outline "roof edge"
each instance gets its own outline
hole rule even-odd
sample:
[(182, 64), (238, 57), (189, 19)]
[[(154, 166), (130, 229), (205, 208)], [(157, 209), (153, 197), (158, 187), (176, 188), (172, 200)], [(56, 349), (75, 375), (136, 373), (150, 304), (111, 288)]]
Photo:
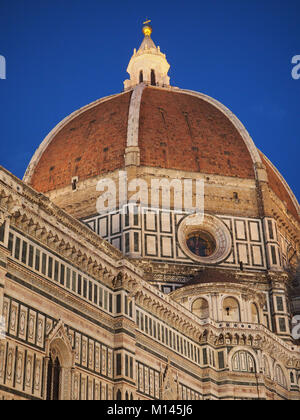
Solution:
[(292, 190), (286, 181), (283, 176), (275, 166), (268, 158), (263, 152), (261, 152), (267, 162), (273, 170), (280, 180), (287, 191), (295, 207), (298, 214), (299, 220), (300, 218), (300, 205), (297, 199)]

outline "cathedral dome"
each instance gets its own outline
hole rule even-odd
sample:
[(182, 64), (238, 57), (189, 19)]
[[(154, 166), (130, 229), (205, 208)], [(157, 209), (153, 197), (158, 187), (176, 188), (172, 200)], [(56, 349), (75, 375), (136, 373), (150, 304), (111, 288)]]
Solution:
[(218, 101), (204, 94), (170, 86), (168, 73), (170, 66), (160, 48), (156, 46), (151, 38), (152, 29), (146, 21), (143, 29), (144, 39), (138, 51), (134, 50), (127, 69), (130, 79), (124, 81), (124, 92), (100, 99), (76, 111), (67, 117), (52, 130), (39, 147), (32, 159), (23, 180), (39, 192), (48, 193), (59, 190), (64, 192), (76, 182), (85, 182), (131, 166), (180, 171), (204, 175), (207, 179), (213, 175), (257, 182), (268, 182), (270, 188), (284, 205), (285, 209), (299, 221), (299, 205), (288, 185), (268, 159), (258, 150), (244, 126), (232, 112)]
[[(180, 90), (175, 91), (147, 86), (143, 91), (140, 103), (138, 127), (139, 132), (137, 145), (140, 150), (140, 165), (147, 166), (192, 171), (213, 174), (251, 178), (255, 177), (253, 163), (250, 153), (237, 128), (223, 112), (203, 98), (199, 98)], [(31, 163), (30, 184), (39, 191), (45, 192), (70, 185), (73, 176), (78, 176), (80, 180), (125, 167), (124, 158), (127, 140), (129, 108), (132, 91), (100, 101), (72, 115), (53, 131), (39, 150), (39, 157)]]
[(142, 83), (131, 90), (99, 100), (73, 113), (52, 130), (36, 152), (23, 179), (39, 192), (45, 193), (70, 186), (74, 177), (81, 181), (127, 167), (126, 154), (132, 148), (138, 148), (138, 166), (169, 169), (199, 173), (207, 175), (216, 175), (249, 179), (256, 179), (258, 169), (264, 165), (267, 171), (269, 186), (285, 205), (291, 214), (299, 221), (298, 204), (287, 184), (271, 163), (255, 146), (251, 138), (239, 120), (224, 106), (208, 96), (195, 92), (167, 87), (156, 87)]

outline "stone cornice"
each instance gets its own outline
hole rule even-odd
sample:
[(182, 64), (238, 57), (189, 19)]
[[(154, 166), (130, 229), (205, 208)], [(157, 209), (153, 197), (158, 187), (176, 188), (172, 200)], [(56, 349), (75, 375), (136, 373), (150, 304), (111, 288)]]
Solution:
[(64, 257), (69, 259), (73, 263), (94, 275), (98, 272), (111, 276), (111, 280), (117, 273), (122, 266), (126, 266), (127, 270), (142, 276), (142, 270), (132, 262), (126, 259), (123, 254), (102, 238), (91, 230), (81, 222), (71, 216), (52, 203), (47, 197), (35, 191), (4, 169), (0, 167), (0, 214), (2, 214), (2, 218), (10, 217), (11, 223), (56, 252), (60, 252)]
[(208, 293), (214, 292), (233, 293), (239, 293), (243, 296), (245, 300), (250, 300), (258, 303), (261, 308), (264, 306), (266, 299), (266, 295), (261, 291), (256, 289), (252, 286), (247, 285), (246, 283), (242, 284), (238, 283), (212, 283), (206, 282), (208, 283), (203, 283), (184, 287), (176, 290), (172, 292), (172, 298), (176, 300), (193, 294), (193, 296)]

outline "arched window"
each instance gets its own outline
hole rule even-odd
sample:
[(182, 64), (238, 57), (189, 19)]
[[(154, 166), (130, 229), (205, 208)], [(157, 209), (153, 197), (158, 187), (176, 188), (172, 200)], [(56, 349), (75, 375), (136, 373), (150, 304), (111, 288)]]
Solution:
[(156, 86), (156, 81), (155, 72), (152, 68), (151, 73), (151, 85)]
[(237, 351), (239, 352), (235, 353), (232, 359), (232, 369), (233, 371), (244, 372), (255, 373), (256, 371), (255, 361), (252, 355), (249, 353), (245, 351)]
[(234, 298), (230, 297), (224, 299), (223, 304), (223, 317), (224, 321), (240, 322), (240, 309), (238, 301)]
[(259, 322), (259, 314), (257, 306), (255, 303), (251, 303), (251, 322), (254, 323), (259, 324), (260, 320)]
[[(45, 378), (46, 384), (44, 391), (45, 398), (48, 400), (69, 400), (71, 397), (71, 387), (69, 386), (69, 382), (71, 375), (71, 370), (74, 365), (73, 362), (73, 350), (63, 323), (61, 320), (50, 334), (46, 342), (46, 355), (48, 356), (46, 360)], [(78, 395), (74, 396), (74, 398), (78, 399)]]
[(276, 365), (274, 374), (274, 378), (275, 382), (276, 382), (281, 386), (286, 389), (287, 389), (287, 382), (284, 374), (282, 368), (278, 365)]
[(116, 400), (122, 400), (122, 395), (120, 390), (118, 390), (116, 396)]
[(58, 356), (54, 354), (50, 354), (50, 357), (48, 362), (47, 383), (47, 400), (55, 400), (53, 401), (59, 400), (60, 394), (60, 382), (61, 368)]
[(141, 70), (139, 74), (139, 83), (142, 83), (143, 81), (143, 71)]
[(205, 319), (209, 317), (209, 306), (207, 300), (203, 298), (199, 298), (195, 300), (192, 305), (192, 313), (199, 317), (201, 319)]

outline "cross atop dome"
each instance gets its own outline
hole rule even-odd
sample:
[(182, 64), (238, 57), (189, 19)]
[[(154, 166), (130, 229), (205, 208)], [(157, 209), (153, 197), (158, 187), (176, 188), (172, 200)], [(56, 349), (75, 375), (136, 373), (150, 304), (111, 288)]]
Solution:
[(144, 25), (142, 30), (145, 36), (151, 36), (152, 31), (152, 27), (148, 24), (152, 21), (148, 19), (143, 23)]
[(138, 50), (134, 49), (134, 53), (129, 63), (127, 70), (130, 76), (130, 80), (124, 80), (124, 89), (128, 90), (141, 83), (143, 83), (155, 86), (170, 86), (170, 80), (168, 73), (170, 66), (166, 59), (166, 56), (160, 51), (160, 47), (157, 48), (151, 37), (152, 31), (152, 26), (150, 26), (151, 20), (147, 19), (143, 24), (142, 31), (144, 35), (144, 38)]

